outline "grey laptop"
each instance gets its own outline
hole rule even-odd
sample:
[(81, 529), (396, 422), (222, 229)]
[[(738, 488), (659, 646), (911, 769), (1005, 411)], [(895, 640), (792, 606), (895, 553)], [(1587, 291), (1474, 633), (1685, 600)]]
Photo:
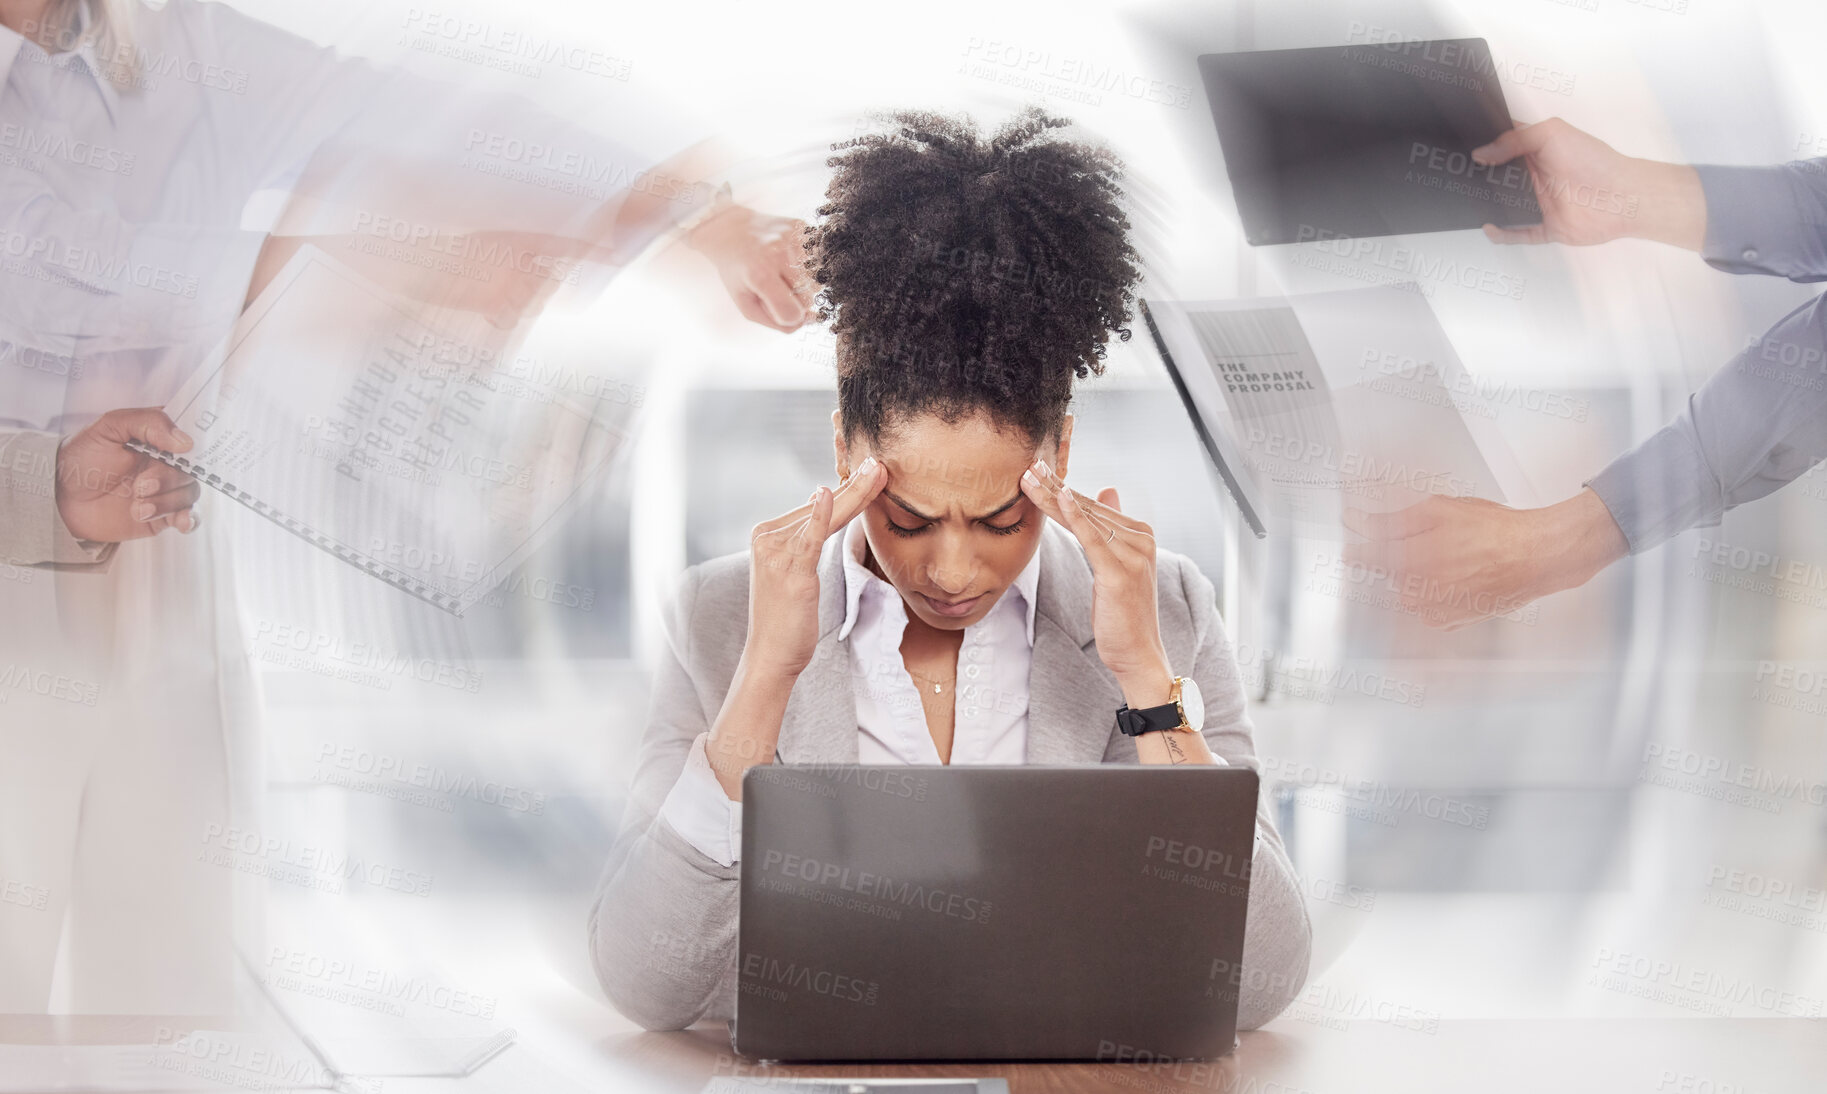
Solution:
[(1061, 1059), (1208, 1058), (1233, 1050), (1258, 786), (1256, 772), (1232, 767), (1073, 766), (762, 766), (745, 776), (735, 1049), (752, 1058), (780, 1060)]

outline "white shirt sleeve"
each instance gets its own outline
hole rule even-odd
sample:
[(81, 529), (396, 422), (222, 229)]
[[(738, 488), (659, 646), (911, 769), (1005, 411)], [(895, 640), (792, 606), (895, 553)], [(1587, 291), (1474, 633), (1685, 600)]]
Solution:
[(742, 803), (729, 799), (709, 764), (706, 748), (708, 734), (700, 734), (691, 745), (683, 771), (663, 802), (658, 815), (692, 846), (723, 866), (733, 866), (740, 856)]

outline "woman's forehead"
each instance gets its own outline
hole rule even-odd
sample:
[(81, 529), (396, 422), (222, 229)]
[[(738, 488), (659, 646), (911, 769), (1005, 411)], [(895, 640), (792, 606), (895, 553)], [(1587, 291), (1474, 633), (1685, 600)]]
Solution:
[(991, 512), (1019, 495), (1020, 477), (1036, 458), (1045, 455), (1032, 441), (1015, 430), (997, 430), (982, 415), (950, 424), (932, 415), (907, 422), (882, 439), (875, 451), (890, 472), (885, 491), (916, 511), (932, 516), (959, 508), (974, 516)]

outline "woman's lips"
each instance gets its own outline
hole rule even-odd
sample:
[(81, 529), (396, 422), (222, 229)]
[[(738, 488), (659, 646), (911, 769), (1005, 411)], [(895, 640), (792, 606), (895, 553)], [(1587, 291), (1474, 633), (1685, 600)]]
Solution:
[(942, 616), (955, 618), (965, 616), (971, 613), (983, 598), (984, 593), (966, 600), (954, 601), (942, 601), (920, 592), (922, 598), (934, 613)]

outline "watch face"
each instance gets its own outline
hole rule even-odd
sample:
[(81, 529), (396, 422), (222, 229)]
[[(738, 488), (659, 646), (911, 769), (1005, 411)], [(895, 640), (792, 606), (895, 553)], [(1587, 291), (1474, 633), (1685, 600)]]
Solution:
[(1195, 681), (1190, 678), (1182, 678), (1180, 702), (1187, 726), (1193, 731), (1199, 731), (1203, 729), (1204, 711), (1203, 698)]

